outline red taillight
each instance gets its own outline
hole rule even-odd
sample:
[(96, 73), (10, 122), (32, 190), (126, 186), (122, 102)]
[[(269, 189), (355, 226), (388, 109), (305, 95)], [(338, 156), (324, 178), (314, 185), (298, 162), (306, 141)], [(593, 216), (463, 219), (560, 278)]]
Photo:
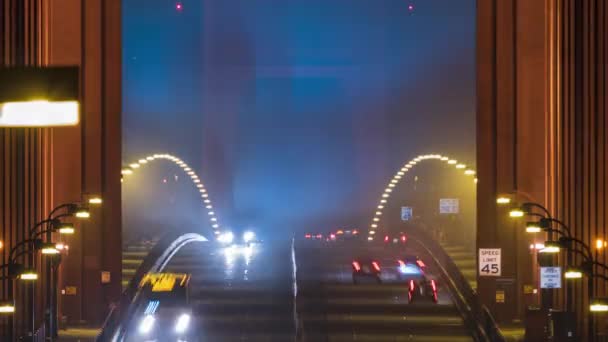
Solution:
[(330, 239), (335, 240), (336, 239), (336, 235), (335, 234), (331, 234), (330, 237)]
[(359, 270), (361, 269), (359, 263), (357, 261), (353, 261), (352, 264), (353, 268), (357, 271), (361, 271)]
[(398, 260), (399, 267), (400, 266), (405, 266), (405, 265), (404, 261), (400, 260)]
[(437, 290), (435, 280), (431, 280), (431, 284), (433, 292), (436, 292)]
[(426, 266), (421, 260), (417, 260), (417, 263), (419, 267), (424, 268)]
[(389, 240), (389, 236), (385, 236), (384, 238), (384, 242), (388, 242)]
[(415, 285), (414, 280), (410, 280), (409, 284), (409, 288), (410, 292), (413, 292), (415, 289)]
[(358, 231), (357, 230), (353, 230), (352, 234), (355, 235), (359, 234), (358, 233)]
[(407, 240), (407, 237), (405, 236), (401, 236), (401, 240), (404, 244)]
[(322, 238), (322, 234), (317, 234), (316, 237), (317, 239), (321, 239)]
[(305, 238), (308, 239), (310, 239), (312, 237), (311, 234), (305, 234)]
[(372, 265), (376, 271), (380, 271), (380, 267), (378, 263), (375, 260), (374, 262), (373, 260)]

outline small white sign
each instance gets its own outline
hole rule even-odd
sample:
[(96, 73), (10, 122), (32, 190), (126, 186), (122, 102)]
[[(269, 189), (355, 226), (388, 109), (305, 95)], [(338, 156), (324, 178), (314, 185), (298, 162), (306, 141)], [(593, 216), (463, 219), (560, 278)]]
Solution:
[(501, 276), (501, 248), (479, 248), (479, 271), (479, 276)]
[(413, 211), (412, 207), (401, 207), (401, 220), (404, 221), (408, 221), (412, 218), (413, 212)]
[(561, 267), (540, 267), (540, 288), (546, 289), (561, 288)]
[(439, 204), (439, 210), (440, 214), (458, 214), (459, 212), (459, 199), (440, 199)]

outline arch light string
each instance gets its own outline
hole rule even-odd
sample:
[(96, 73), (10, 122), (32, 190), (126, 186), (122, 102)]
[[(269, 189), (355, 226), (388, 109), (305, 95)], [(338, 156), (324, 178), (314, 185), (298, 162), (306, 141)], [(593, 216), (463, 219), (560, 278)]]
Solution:
[(182, 159), (170, 154), (153, 154), (128, 164), (128, 167), (124, 167), (121, 171), (122, 176), (120, 181), (123, 182), (124, 178), (134, 174), (139, 169), (157, 160), (164, 160), (172, 162), (181, 168), (184, 173), (189, 177), (193, 185), (199, 193), (204, 207), (206, 209), (208, 218), (210, 221), (211, 226), (215, 235), (219, 235), (221, 231), (217, 215), (214, 211), (213, 205), (209, 195), (204, 185), (201, 181), (196, 172), (186, 163)]
[(367, 239), (370, 241), (374, 240), (376, 231), (380, 225), (381, 219), (383, 212), (394, 189), (399, 184), (406, 174), (418, 164), (425, 161), (434, 160), (444, 162), (449, 166), (454, 167), (468, 176), (473, 177), (473, 182), (477, 185), (478, 179), (476, 176), (476, 172), (473, 168), (467, 167), (467, 165), (449, 157), (437, 154), (430, 154), (428, 155), (420, 155), (405, 163), (401, 169), (395, 173), (382, 194), (377, 206), (375, 213), (371, 221)]

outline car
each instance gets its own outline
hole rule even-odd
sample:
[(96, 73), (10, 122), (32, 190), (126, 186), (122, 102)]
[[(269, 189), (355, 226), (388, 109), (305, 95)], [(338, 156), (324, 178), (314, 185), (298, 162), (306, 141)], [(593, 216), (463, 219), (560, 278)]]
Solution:
[(352, 262), (352, 267), (353, 271), (352, 275), (353, 283), (355, 284), (359, 284), (362, 278), (369, 278), (373, 279), (377, 283), (381, 283), (381, 277), (380, 279), (381, 270), (379, 262), (369, 258), (358, 258)]
[(254, 232), (250, 230), (245, 230), (240, 234), (229, 231), (224, 232), (218, 235), (217, 242), (223, 245), (228, 246), (237, 245), (251, 247), (252, 245), (261, 243), (261, 240), (259, 240)]
[(305, 239), (308, 240), (314, 240), (321, 241), (324, 239), (324, 235), (320, 233), (314, 233), (310, 232), (305, 234)]
[(401, 233), (393, 234), (386, 234), (383, 239), (383, 243), (388, 244), (404, 244), (408, 241), (406, 234), (402, 232)]
[(359, 231), (356, 229), (338, 229), (333, 235), (335, 236), (334, 240), (339, 241), (346, 241), (357, 240), (359, 237)]
[(189, 288), (190, 274), (174, 273), (147, 273), (139, 283), (137, 306), (135, 312), (135, 317), (127, 334), (126, 341), (189, 341), (196, 335), (190, 324), (192, 317), (192, 309), (189, 299)]
[(408, 290), (408, 302), (411, 303), (420, 299), (428, 299), (435, 303), (438, 303), (437, 288), (437, 284), (436, 280), (429, 277), (426, 272), (426, 266), (418, 256), (406, 256), (403, 258), (398, 260), (399, 279), (407, 284)]

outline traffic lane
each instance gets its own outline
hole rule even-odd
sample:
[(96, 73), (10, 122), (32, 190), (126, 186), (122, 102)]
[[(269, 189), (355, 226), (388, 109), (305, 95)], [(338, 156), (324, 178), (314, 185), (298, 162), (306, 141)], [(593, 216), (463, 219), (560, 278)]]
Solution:
[(167, 271), (191, 273), (190, 294), (193, 315), (191, 323), (197, 333), (195, 340), (232, 341), (284, 341), (292, 339), (295, 334), (293, 314), (293, 279), (289, 243), (279, 245), (256, 244), (251, 248), (240, 246), (228, 247), (212, 243), (199, 247), (194, 245), (186, 247), (175, 256), (167, 267)]
[[(439, 289), (439, 304), (435, 304), (430, 301), (417, 301), (408, 305), (407, 288), (404, 283), (396, 280), (386, 271), (383, 280), (383, 284), (378, 285), (371, 281), (367, 284), (352, 285), (352, 261), (355, 256), (363, 254), (360, 247), (350, 248), (346, 245), (338, 245), (326, 244), (312, 248), (299, 247), (300, 257), (298, 277), (299, 282), (298, 307), (301, 317), (305, 338), (311, 341), (321, 340), (340, 341), (364, 340), (369, 341), (395, 341), (399, 340), (430, 341), (470, 341), (471, 338), (464, 327), (462, 319), (450, 300), (449, 292)], [(381, 265), (395, 263), (398, 257), (404, 257), (401, 249), (390, 251), (385, 248), (373, 247), (368, 253), (380, 260)], [(412, 249), (406, 249), (407, 254), (418, 254)], [(394, 269), (396, 274), (397, 265)]]

